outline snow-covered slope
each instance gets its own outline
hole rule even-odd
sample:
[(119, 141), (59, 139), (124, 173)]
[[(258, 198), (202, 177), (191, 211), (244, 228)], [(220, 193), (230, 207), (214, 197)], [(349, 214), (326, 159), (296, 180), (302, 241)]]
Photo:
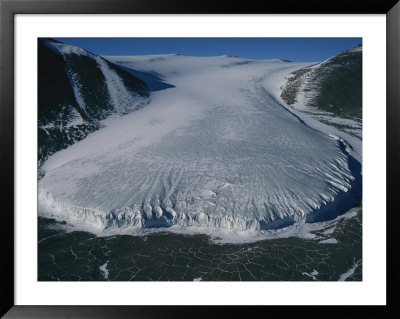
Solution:
[(121, 115), (140, 108), (148, 100), (148, 89), (145, 83), (133, 75), (101, 57), (77, 47), (61, 43), (52, 39), (40, 38), (38, 42), (38, 108), (39, 138), (39, 166), (51, 154), (80, 140), (101, 127), (100, 121), (111, 115)]
[(75, 224), (82, 223), (102, 229), (121, 228), (134, 230), (153, 227), (188, 226), (242, 230), (263, 230), (279, 228), (298, 222), (311, 222), (332, 218), (361, 201), (360, 164), (349, 155), (343, 142), (305, 124), (302, 119), (290, 112), (279, 100), (281, 86), (288, 74), (310, 64), (290, 63), (279, 60), (253, 61), (230, 56), (201, 58), (176, 55), (156, 55), (158, 56), (105, 57), (110, 61), (146, 74), (156, 74), (172, 87), (165, 90), (153, 92), (151, 102), (145, 107), (124, 117), (105, 120), (107, 126), (68, 148), (52, 155), (43, 166), (46, 175), (39, 181), (39, 213), (65, 219)]

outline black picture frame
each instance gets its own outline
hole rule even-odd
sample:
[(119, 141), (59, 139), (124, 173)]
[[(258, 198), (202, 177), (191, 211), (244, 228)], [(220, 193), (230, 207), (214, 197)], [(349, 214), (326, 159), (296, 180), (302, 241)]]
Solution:
[[(1, 150), (0, 163), (0, 180), (2, 184), (1, 200), (2, 204), (1, 221), (3, 226), (0, 233), (1, 239), (0, 287), (1, 287), (0, 314), (6, 318), (113, 318), (206, 317), (213, 316), (221, 318), (233, 315), (246, 317), (253, 315), (255, 310), (261, 314), (271, 316), (282, 316), (293, 315), (304, 317), (318, 312), (322, 315), (351, 317), (369, 314), (374, 317), (386, 318), (399, 316), (398, 297), (397, 289), (399, 280), (395, 272), (396, 247), (399, 241), (396, 229), (398, 222), (396, 195), (399, 196), (395, 182), (399, 179), (398, 165), (399, 161), (400, 111), (400, 67), (399, 63), (400, 51), (400, 3), (396, 0), (296, 0), (257, 2), (250, 0), (245, 3), (236, 3), (214, 0), (193, 1), (171, 0), (53, 0), (49, 1), (31, 0), (0, 0), (1, 35), (0, 70), (0, 146)], [(14, 15), (19, 14), (40, 14), (127, 14), (131, 13), (138, 14), (222, 14), (238, 13), (255, 14), (300, 14), (304, 13), (321, 14), (385, 14), (387, 22), (387, 113), (386, 124), (387, 168), (386, 166), (387, 188), (387, 306), (313, 306), (272, 306), (243, 306), (237, 307), (215, 306), (26, 306), (15, 305), (14, 270), (14, 144)]]

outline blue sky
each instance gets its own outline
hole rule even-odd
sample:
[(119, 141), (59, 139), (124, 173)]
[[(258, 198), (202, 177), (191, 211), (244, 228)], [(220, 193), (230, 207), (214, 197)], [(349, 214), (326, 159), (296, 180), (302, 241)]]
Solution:
[(64, 43), (75, 45), (94, 53), (101, 55), (137, 55), (177, 53), (192, 56), (205, 56), (234, 55), (245, 58), (256, 59), (271, 59), (276, 58), (287, 59), (292, 61), (307, 62), (322, 61), (338, 53), (355, 45), (362, 43), (362, 38), (54, 38)]

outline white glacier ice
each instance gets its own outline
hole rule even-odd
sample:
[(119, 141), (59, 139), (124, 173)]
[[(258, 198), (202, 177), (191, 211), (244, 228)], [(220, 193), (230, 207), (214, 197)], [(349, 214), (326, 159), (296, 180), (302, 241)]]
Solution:
[(100, 266), (99, 268), (100, 270), (103, 274), (105, 280), (108, 280), (109, 272), (107, 268), (108, 261), (107, 263), (106, 261), (106, 263)]
[(354, 273), (356, 269), (359, 265), (361, 261), (362, 260), (358, 260), (358, 261), (353, 263), (352, 267), (346, 272), (340, 275), (338, 281), (346, 281), (347, 278), (351, 277)]
[(328, 238), (330, 239), (326, 239), (319, 242), (319, 243), (330, 244), (336, 244), (339, 242), (334, 238)]
[(51, 156), (43, 165), (45, 175), (38, 183), (39, 213), (70, 221), (75, 224), (83, 223), (91, 225), (99, 231), (107, 229), (130, 230), (172, 227), (195, 228), (199, 230), (221, 229), (240, 231), (261, 231), (280, 228), (294, 224), (323, 220), (325, 216), (344, 208), (343, 203), (354, 203), (359, 192), (359, 168), (343, 139), (320, 131), (305, 123), (300, 117), (286, 109), (279, 98), (280, 81), (291, 72), (308, 64), (286, 63), (279, 60), (254, 61), (233, 57), (189, 57), (177, 55), (160, 55), (156, 56), (106, 57), (110, 61), (148, 73), (156, 72), (174, 87), (152, 93), (150, 103), (144, 108), (120, 118), (108, 118), (106, 127), (90, 135), (85, 139)]

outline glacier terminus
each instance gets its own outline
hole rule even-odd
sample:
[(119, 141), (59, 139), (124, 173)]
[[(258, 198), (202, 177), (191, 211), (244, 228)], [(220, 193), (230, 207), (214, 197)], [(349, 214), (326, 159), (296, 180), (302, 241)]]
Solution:
[[(68, 77), (73, 86), (71, 96), (75, 96), (77, 103), (70, 107), (69, 116), (60, 127), (90, 127), (83, 136), (72, 141), (65, 134), (63, 146), (48, 153), (41, 166), (38, 187), (39, 215), (59, 219), (99, 234), (108, 232), (134, 234), (149, 230), (191, 229), (197, 232), (230, 231), (259, 233), (276, 231), (333, 219), (361, 203), (362, 176), (361, 172), (362, 152), (360, 138), (318, 121), (307, 114), (287, 105), (281, 96), (282, 89), (291, 73), (301, 69), (310, 67), (313, 63), (300, 63), (281, 60), (253, 60), (230, 56), (196, 57), (173, 54), (145, 56), (97, 56), (82, 49), (48, 41), (47, 46), (66, 66), (79, 65)], [(84, 89), (83, 67), (91, 64), (92, 76), (97, 76), (107, 102), (101, 114), (90, 113), (90, 102), (95, 106), (100, 102), (90, 100), (92, 95)], [(42, 124), (43, 130), (55, 127), (54, 121)]]

